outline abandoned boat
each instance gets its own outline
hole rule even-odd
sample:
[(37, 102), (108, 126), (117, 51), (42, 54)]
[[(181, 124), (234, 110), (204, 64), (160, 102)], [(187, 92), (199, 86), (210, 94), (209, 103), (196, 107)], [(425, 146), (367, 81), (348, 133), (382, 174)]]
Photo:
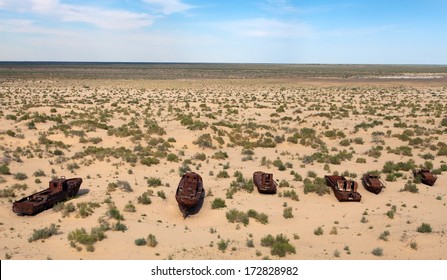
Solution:
[(56, 204), (74, 196), (78, 193), (80, 187), (83, 180), (80, 178), (73, 178), (67, 179), (64, 177), (59, 177), (61, 178), (54, 179), (49, 182), (49, 188), (42, 191), (38, 192), (14, 202), (12, 209), (14, 213), (21, 215), (34, 215), (47, 209), (52, 208)]
[(420, 177), (422, 183), (431, 186), (433, 186), (437, 179), (437, 176), (433, 175), (431, 171), (427, 169), (414, 169), (413, 172), (414, 177)]
[(380, 179), (380, 176), (369, 173), (368, 174), (364, 174), (362, 178), (363, 186), (364, 184), (365, 189), (375, 194), (379, 194), (385, 186), (384, 182)]
[(257, 171), (253, 173), (253, 181), (259, 192), (259, 193), (268, 194), (275, 194), (277, 189), (277, 184), (273, 179), (273, 174), (260, 171)]
[(325, 175), (326, 184), (332, 188), (336, 197), (340, 202), (349, 201), (359, 202), (361, 199), (361, 195), (357, 192), (358, 186), (357, 182), (347, 179), (343, 176), (333, 175)]
[(175, 196), (181, 211), (185, 217), (192, 212), (195, 208), (200, 207), (201, 203), (203, 203), (205, 192), (204, 190), (202, 177), (196, 173), (192, 172), (186, 172), (182, 177), (179, 183)]

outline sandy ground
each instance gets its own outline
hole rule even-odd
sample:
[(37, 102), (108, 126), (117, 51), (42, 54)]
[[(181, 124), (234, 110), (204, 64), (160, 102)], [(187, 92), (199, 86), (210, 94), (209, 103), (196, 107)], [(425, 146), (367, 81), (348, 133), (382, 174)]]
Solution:
[[(400, 192), (412, 175), (410, 171), (401, 171), (403, 176), (392, 182), (386, 182), (386, 188), (379, 196), (366, 191), (360, 181), (361, 175), (370, 170), (381, 170), (386, 161), (401, 162), (414, 161), (417, 166), (425, 163), (424, 154), (432, 154), (431, 162), (436, 169), (446, 162), (446, 156), (437, 155), (440, 142), (447, 143), (446, 128), (439, 125), (446, 114), (447, 85), (403, 81), (352, 83), (322, 81), (303, 83), (299, 81), (252, 80), (123, 81), (96, 80), (92, 81), (28, 81), (6, 81), (0, 85), (1, 106), (0, 119), (0, 149), (3, 163), (7, 163), (11, 174), (1, 174), (0, 191), (17, 184), (27, 184), (27, 190), (15, 190), (15, 197), (0, 197), (0, 259), (10, 259), (245, 259), (280, 258), (270, 253), (270, 248), (261, 246), (261, 239), (267, 235), (285, 235), (296, 250), (296, 254), (288, 254), (281, 259), (391, 259), (395, 260), (420, 259), (447, 259), (446, 218), (447, 171), (442, 173), (433, 187), (417, 184), (419, 193)], [(50, 209), (33, 216), (18, 216), (12, 212), (12, 201), (46, 188), (52, 176), (80, 177), (84, 179), (79, 196), (69, 201), (75, 205), (82, 202), (95, 202), (100, 204), (89, 217), (81, 218), (78, 209), (66, 217)], [(318, 177), (348, 170), (358, 182), (362, 200), (356, 203), (339, 203), (332, 192), (322, 196), (312, 193), (304, 194), (304, 182), (294, 180), (293, 171), (305, 179), (312, 170)], [(169, 162), (162, 156), (159, 164), (147, 166), (140, 163), (140, 156), (135, 164), (113, 156), (98, 159), (91, 155), (76, 157), (89, 146), (109, 148), (125, 147), (136, 154), (140, 147), (157, 150), (150, 141), (154, 138), (175, 139), (167, 151), (178, 156), (178, 162)], [(185, 160), (192, 170), (202, 175), (207, 195), (199, 212), (186, 218), (180, 212), (174, 196), (180, 178), (179, 169)], [(104, 239), (93, 244), (95, 250), (90, 253), (83, 244), (71, 244), (67, 236), (76, 229), (85, 228), (88, 232), (99, 225), (98, 219), (106, 217), (110, 204), (111, 200), (124, 217), (125, 231), (107, 230)], [(256, 170), (272, 172), (278, 182), (285, 180), (291, 186), (278, 189), (277, 195), (263, 195), (256, 192), (237, 191), (231, 200), (225, 196), (237, 170), (248, 180)], [(326, 145), (329, 155), (344, 150), (353, 153), (353, 157), (338, 164), (313, 163), (304, 163), (304, 157), (318, 152), (319, 148), (290, 142), (286, 139), (303, 128), (312, 128)], [(243, 160), (242, 147), (233, 143), (229, 136), (232, 132), (253, 137), (285, 136), (285, 140), (273, 147), (255, 147), (252, 160)], [(109, 135), (105, 129), (91, 128), (71, 123), (76, 120), (94, 120), (115, 128), (134, 122), (144, 134), (142, 139)], [(226, 214), (231, 208), (246, 212), (251, 209), (268, 215), (268, 224), (262, 224), (251, 217), (248, 225), (228, 222)], [(84, 138), (100, 137), (103, 141), (82, 143), (76, 133), (64, 133), (55, 120), (35, 121), (35, 129), (29, 129), (29, 122), (39, 116), (55, 116), (59, 114), (68, 131), (84, 131)], [(57, 225), (60, 234), (28, 243), (33, 231), (48, 227), (52, 224)], [(410, 137), (424, 139), (422, 144), (412, 145), (393, 136), (407, 130), (417, 131), (415, 124), (425, 129), (419, 134)], [(177, 114), (190, 114), (192, 119), (208, 123), (208, 127), (201, 130), (192, 130), (181, 124)], [(219, 137), (219, 129), (224, 143), (220, 144), (213, 138), (214, 148), (202, 148), (193, 143), (199, 136), (208, 133), (213, 137)], [(364, 144), (339, 145), (343, 137), (329, 138), (324, 133), (333, 129), (345, 133), (345, 139), (363, 138)], [(266, 126), (253, 129), (260, 135), (253, 134), (246, 125), (241, 130), (219, 125), (219, 120), (241, 125), (249, 122)], [(147, 134), (144, 125), (147, 119), (154, 120), (166, 133), (160, 136)], [(128, 182), (134, 191), (108, 191), (108, 185), (119, 180)], [(136, 239), (145, 238), (152, 233), (159, 243), (155, 247), (134, 245)], [(263, 157), (271, 161), (278, 159), (293, 166), (281, 171), (272, 164), (260, 165)], [(154, 190), (150, 205), (138, 204), (138, 197), (147, 190)], [(386, 151), (403, 146), (411, 147), (412, 155), (398, 155)], [(47, 139), (67, 144), (67, 148), (56, 147), (54, 142), (46, 145), (38, 139), (45, 133)], [(368, 150), (378, 145), (384, 146), (379, 158), (368, 156)], [(226, 208), (212, 209), (211, 204), (215, 198), (225, 199)], [(419, 233), (416, 229), (423, 223), (429, 223), (434, 230), (430, 233)], [(356, 124), (382, 122), (375, 127), (354, 131)], [(147, 181), (151, 177), (160, 178), (163, 186), (149, 187)], [(300, 196), (298, 202), (280, 194), (293, 190)], [(383, 132), (382, 143), (373, 143), (372, 132)], [(289, 219), (283, 217), (284, 207), (292, 207), (294, 217)], [(223, 160), (212, 158), (217, 151), (225, 151), (229, 157)], [(130, 201), (136, 208), (136, 212), (125, 212), (124, 207)], [(217, 178), (216, 174), (225, 169), (231, 178)], [(376, 256), (371, 253), (374, 248), (383, 248), (383, 256)], [(194, 159), (196, 153), (205, 153), (206, 161)], [(45, 177), (34, 177), (34, 171), (44, 170)], [(19, 180), (14, 177), (18, 173), (26, 173), (27, 179)], [(227, 242), (227, 248), (220, 251), (218, 242)], [(378, 238), (385, 231), (389, 232), (387, 241)], [(393, 219), (386, 215), (394, 206), (395, 210)], [(394, 123), (405, 123), (409, 128), (395, 127)], [(323, 229), (323, 235), (313, 234), (319, 226)], [(68, 170), (71, 163), (77, 163), (79, 168)], [(166, 199), (157, 196), (157, 191), (164, 191)], [(62, 150), (64, 155), (54, 155), (55, 150)], [(367, 163), (355, 163), (360, 156)], [(117, 220), (108, 218), (109, 225), (113, 225)], [(247, 246), (247, 240), (252, 240), (253, 246)]]

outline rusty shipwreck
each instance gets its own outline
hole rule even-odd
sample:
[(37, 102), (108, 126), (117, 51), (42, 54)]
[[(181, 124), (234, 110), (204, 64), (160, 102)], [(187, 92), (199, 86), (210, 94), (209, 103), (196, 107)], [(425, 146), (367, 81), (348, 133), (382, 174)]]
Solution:
[(179, 183), (176, 193), (175, 197), (181, 211), (185, 217), (198, 211), (202, 205), (205, 193), (203, 185), (203, 181), (201, 176), (196, 173), (192, 172), (186, 172), (182, 177)]
[(59, 177), (61, 178), (54, 179), (49, 182), (49, 188), (39, 192), (33, 194), (14, 202), (12, 209), (14, 213), (21, 215), (34, 215), (47, 209), (52, 208), (56, 204), (74, 196), (78, 193), (80, 187), (83, 180), (80, 178), (73, 178), (67, 179), (64, 177)]
[(363, 175), (362, 180), (365, 189), (375, 194), (379, 194), (385, 187), (385, 185), (383, 181), (381, 180), (380, 176), (374, 174), (368, 173)]
[(358, 187), (358, 183), (355, 181), (346, 179), (344, 176), (332, 175), (325, 175), (326, 184), (332, 188), (337, 199), (341, 202), (349, 201), (358, 202), (361, 200), (361, 195), (357, 192)]
[(259, 193), (268, 194), (275, 194), (277, 190), (277, 184), (273, 179), (273, 174), (260, 171), (257, 171), (253, 173), (253, 181), (259, 192)]
[(437, 176), (433, 175), (431, 171), (427, 169), (417, 169), (413, 170), (413, 175), (416, 177), (420, 177), (421, 182), (424, 184), (431, 186), (433, 186), (437, 179)]

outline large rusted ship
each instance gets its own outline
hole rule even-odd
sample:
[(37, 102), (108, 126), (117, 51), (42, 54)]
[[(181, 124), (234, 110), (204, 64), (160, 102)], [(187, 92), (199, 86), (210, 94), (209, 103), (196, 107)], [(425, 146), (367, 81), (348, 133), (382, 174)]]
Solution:
[(14, 202), (12, 208), (13, 212), (22, 215), (34, 215), (52, 207), (56, 204), (67, 199), (75, 196), (78, 192), (80, 188), (82, 182), (82, 178), (73, 178), (67, 179), (64, 177), (59, 177), (61, 178), (54, 179), (49, 182), (49, 188), (42, 191), (38, 192)]
[(253, 173), (253, 181), (259, 192), (259, 193), (270, 194), (275, 194), (277, 190), (277, 184), (273, 179), (273, 174), (260, 171), (257, 171)]
[(176, 199), (178, 203), (180, 209), (184, 216), (185, 217), (194, 212), (199, 210), (204, 198), (205, 192), (204, 190), (202, 177), (196, 173), (192, 172), (186, 172), (182, 177), (179, 183), (176, 193)]
[(361, 200), (361, 195), (357, 192), (358, 186), (357, 182), (347, 179), (343, 176), (333, 175), (325, 175), (326, 184), (332, 188), (337, 199), (341, 202), (349, 201), (358, 202)]
[(416, 169), (414, 170), (413, 171), (413, 175), (416, 177), (420, 177), (422, 183), (431, 186), (433, 186), (437, 179), (437, 176), (433, 175), (431, 171), (427, 169)]
[(379, 194), (385, 187), (385, 185), (383, 181), (381, 180), (380, 176), (374, 174), (368, 173), (369, 174), (364, 174), (362, 178), (363, 186), (364, 184), (365, 189), (375, 194)]

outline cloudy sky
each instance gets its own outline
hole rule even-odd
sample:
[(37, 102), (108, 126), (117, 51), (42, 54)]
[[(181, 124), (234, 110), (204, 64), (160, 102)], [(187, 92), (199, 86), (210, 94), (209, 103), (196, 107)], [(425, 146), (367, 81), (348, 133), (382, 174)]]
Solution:
[(421, 64), (447, 64), (447, 0), (441, 0), (228, 0), (224, 1), (208, 0), (0, 0), (0, 61), (107, 61), (130, 62), (188, 62), (325, 63)]

